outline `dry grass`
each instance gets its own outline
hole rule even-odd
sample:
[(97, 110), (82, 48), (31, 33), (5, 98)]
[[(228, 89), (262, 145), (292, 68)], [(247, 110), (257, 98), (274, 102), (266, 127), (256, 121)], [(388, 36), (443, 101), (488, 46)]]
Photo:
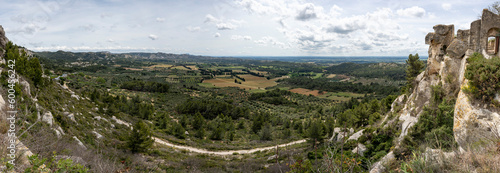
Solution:
[(123, 69), (134, 71), (141, 71), (144, 69), (132, 68), (125, 68)]
[(166, 64), (156, 64), (158, 65), (153, 65), (148, 67), (149, 69), (160, 68), (168, 68), (173, 66), (174, 65)]
[(7, 133), (8, 129), (8, 126), (7, 121), (1, 120), (0, 121), (0, 134), (4, 134)]
[(325, 78), (333, 78), (337, 76), (337, 74), (330, 74)]
[(457, 150), (449, 153), (431, 154), (417, 154), (409, 160), (404, 162), (400, 168), (396, 169), (396, 171), (401, 172), (407, 171), (408, 172), (467, 172), (485, 173), (500, 172), (500, 142), (494, 142), (479, 146), (481, 147), (470, 148), (466, 151), (461, 152)]
[(474, 172), (483, 173), (496, 172), (500, 172), (500, 143), (491, 143), (483, 148), (475, 149), (470, 150), (460, 155), (456, 158), (451, 158), (452, 165), (456, 166), (457, 171), (463, 170), (465, 172)]

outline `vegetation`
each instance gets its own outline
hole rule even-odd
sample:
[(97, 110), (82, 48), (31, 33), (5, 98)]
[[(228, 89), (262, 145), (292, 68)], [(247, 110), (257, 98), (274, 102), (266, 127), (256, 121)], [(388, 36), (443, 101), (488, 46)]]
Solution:
[(133, 127), (132, 131), (131, 131), (127, 141), (127, 147), (133, 152), (143, 152), (150, 148), (150, 147), (153, 143), (152, 135), (147, 125), (142, 121), (138, 121)]
[[(469, 86), (463, 90), (471, 94), (474, 98), (479, 99), (485, 102), (492, 102), (494, 99), (496, 94), (499, 94), (500, 86), (500, 58), (496, 57), (490, 59), (486, 59), (479, 53), (475, 53), (467, 59), (469, 64), (467, 67), (465, 74), (465, 78), (469, 80)], [(496, 103), (497, 106), (500, 106), (500, 103)]]
[(404, 65), (392, 63), (343, 63), (341, 64), (332, 66), (325, 68), (329, 73), (336, 74), (343, 74), (357, 77), (376, 78), (384, 78), (394, 80), (405, 80), (405, 74)]
[[(121, 86), (122, 89), (134, 90), (136, 91), (155, 92), (159, 92), (161, 93), (168, 92), (169, 86), (168, 84), (158, 83), (160, 82), (149, 81), (147, 82), (141, 81), (135, 80), (137, 81), (132, 81), (124, 82)], [(101, 82), (99, 83), (103, 83), (105, 82)]]
[(405, 88), (403, 89), (410, 93), (414, 87), (415, 83), (415, 79), (421, 72), (424, 67), (424, 63), (423, 62), (419, 60), (419, 58), (418, 54), (415, 54), (414, 57), (411, 53), (408, 58), (408, 60), (406, 60), (407, 67), (406, 68), (406, 78), (407, 84)]

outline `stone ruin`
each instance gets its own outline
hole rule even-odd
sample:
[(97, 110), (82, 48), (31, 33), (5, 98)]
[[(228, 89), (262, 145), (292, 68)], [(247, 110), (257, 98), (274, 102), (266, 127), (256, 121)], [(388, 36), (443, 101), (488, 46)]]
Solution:
[(481, 19), (472, 22), (469, 30), (458, 30), (456, 37), (454, 34), (454, 25), (437, 25), (432, 28), (436, 31), (428, 34), (425, 39), (425, 43), (429, 45), (435, 49), (429, 49), (429, 57), (438, 56), (442, 57), (447, 54), (453, 58), (462, 58), (465, 54), (466, 50), (469, 49), (475, 52), (479, 52), (488, 57), (491, 56), (499, 56), (500, 24), (500, 16), (484, 8)]

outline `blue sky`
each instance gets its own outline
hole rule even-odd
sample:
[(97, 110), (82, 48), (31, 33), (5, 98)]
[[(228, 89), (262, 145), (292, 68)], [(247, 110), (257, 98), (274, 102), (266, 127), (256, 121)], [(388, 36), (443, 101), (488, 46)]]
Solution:
[(223, 56), (406, 56), (411, 53), (427, 54), (428, 46), (424, 44), (424, 38), (427, 33), (433, 31), (432, 27), (437, 24), (454, 24), (456, 29), (468, 29), (472, 21), (476, 20), (484, 8), (495, 1), (474, 0), (433, 1), (411, 0), (406, 1), (392, 0), (235, 0), (213, 0), (151, 1), (105, 0), (96, 1), (56, 0), (35, 1), (31, 0), (0, 0), (0, 23), (6, 31), (7, 36), (11, 41), (35, 51), (55, 51), (59, 50), (72, 51), (150, 52), (185, 53), (200, 55)]

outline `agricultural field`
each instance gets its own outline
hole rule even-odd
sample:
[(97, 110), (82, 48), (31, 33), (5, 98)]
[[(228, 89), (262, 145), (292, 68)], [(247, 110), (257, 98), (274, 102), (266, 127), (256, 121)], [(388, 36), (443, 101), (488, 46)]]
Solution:
[(301, 88), (296, 88), (288, 90), (291, 91), (291, 92), (300, 94), (305, 95), (310, 95), (317, 96), (322, 95), (328, 93), (326, 92), (322, 92), (318, 90), (312, 90)]
[[(265, 88), (275, 86), (278, 84), (275, 80), (269, 80), (264, 77), (260, 77), (251, 75), (238, 75), (241, 77), (245, 79), (245, 81), (235, 78), (228, 78), (228, 75), (224, 75), (224, 76), (213, 79), (204, 80), (203, 83), (209, 83), (202, 86), (208, 86), (208, 84), (212, 84), (212, 86), (217, 87), (236, 87), (247, 90), (265, 90)], [(236, 83), (235, 83), (235, 79), (236, 80), (242, 84)]]

